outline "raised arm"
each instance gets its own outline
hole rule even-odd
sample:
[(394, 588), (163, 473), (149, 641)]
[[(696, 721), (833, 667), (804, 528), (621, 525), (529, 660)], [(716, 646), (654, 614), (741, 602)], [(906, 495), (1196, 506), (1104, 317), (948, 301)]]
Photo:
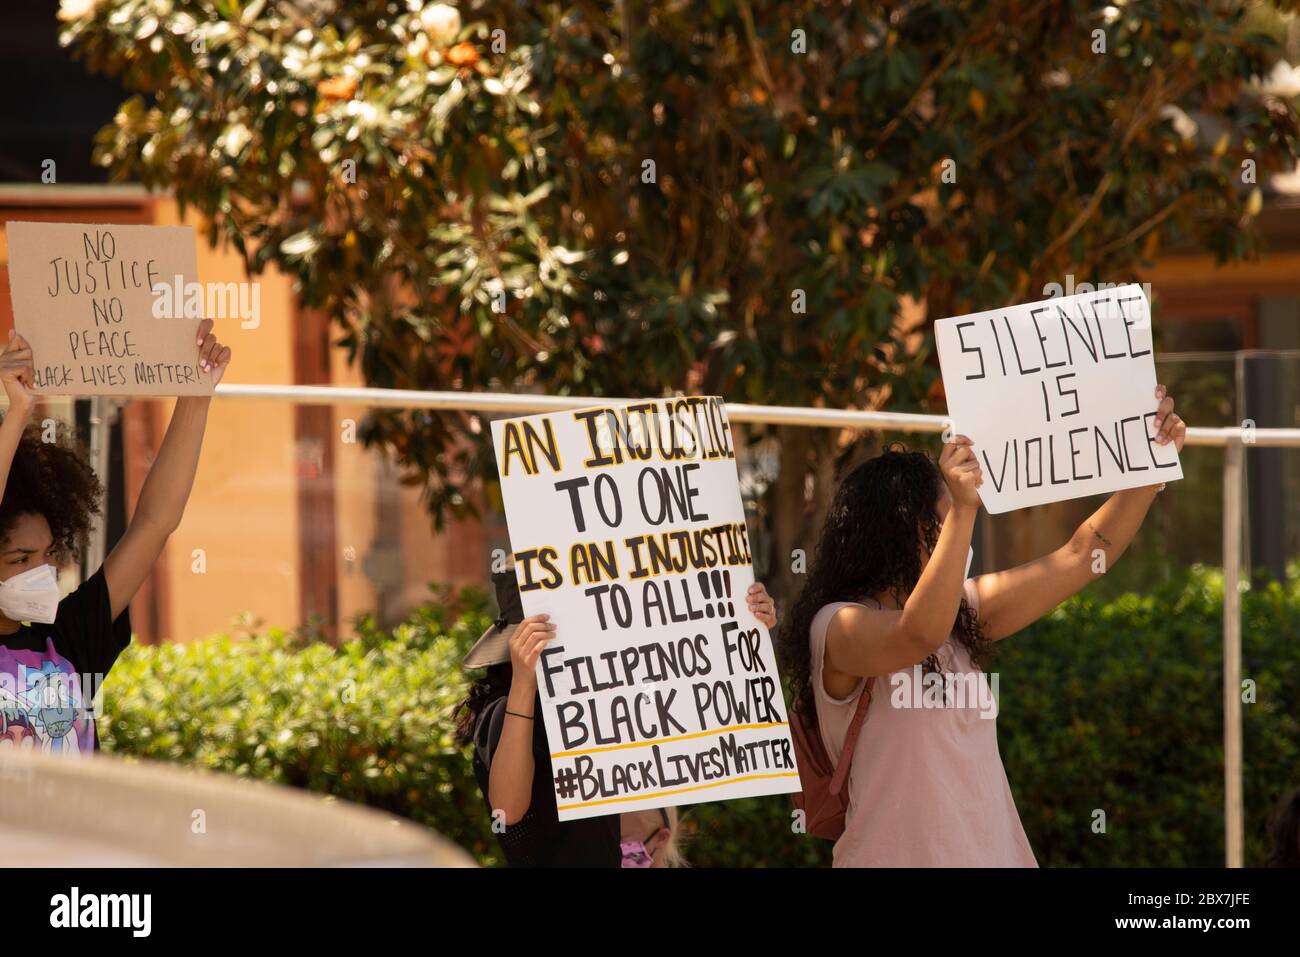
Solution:
[[(123, 536), (104, 561), (103, 570), (109, 593), (112, 615), (115, 619), (128, 605), (156, 562), (167, 539), (179, 525), (192, 488), (202, 444), (210, 400), (208, 396), (182, 396), (177, 399), (170, 423), (154, 462), (142, 487), (134, 512)], [(211, 320), (203, 320), (199, 327), (197, 343), (201, 367), (211, 372), (215, 384), (219, 382), (230, 360), (231, 350), (221, 344), (211, 332)]]
[(34, 380), (34, 373), (31, 349), (23, 338), (11, 330), (8, 343), (0, 359), (0, 377), (9, 402), (9, 407), (0, 426), (0, 498), (2, 500), (13, 459), (35, 404), (35, 397), (30, 390)]
[(526, 814), (531, 803), (534, 771), (533, 739), (535, 722), (543, 720), (535, 711), (537, 699), (536, 664), (543, 649), (556, 633), (546, 614), (524, 618), (509, 641), (512, 665), (512, 680), (507, 698), (502, 730), (490, 763), (488, 800), (494, 812), (502, 811), (507, 825), (514, 825)]
[(960, 607), (967, 555), (980, 502), (977, 490), (982, 483), (982, 474), (968, 438), (959, 436), (944, 447), (939, 465), (953, 499), (933, 552), (902, 609), (872, 609), (851, 605), (840, 609), (829, 624), (826, 637), (825, 666), (827, 689), (834, 694), (837, 685), (847, 694), (856, 678), (885, 674), (921, 661), (944, 644), (950, 635)]
[[(1041, 617), (1111, 568), (1127, 549), (1141, 525), (1160, 486), (1148, 486), (1116, 492), (1076, 530), (1066, 544), (1046, 556), (1005, 571), (982, 575), (975, 579), (980, 599), (980, 614), (983, 634), (992, 641), (1008, 637)], [(1181, 452), (1186, 434), (1186, 425), (1174, 411), (1174, 401), (1163, 385), (1157, 387), (1156, 445), (1172, 444)]]

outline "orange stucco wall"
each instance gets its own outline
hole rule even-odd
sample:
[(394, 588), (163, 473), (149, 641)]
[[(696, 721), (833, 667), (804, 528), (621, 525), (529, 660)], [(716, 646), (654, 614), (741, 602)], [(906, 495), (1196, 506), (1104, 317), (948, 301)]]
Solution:
[[(225, 629), (236, 615), (250, 614), (276, 626), (298, 624), (298, 525), (293, 414), (289, 405), (262, 402), (215, 400), (212, 405), (199, 469), (184, 519), (168, 545), (158, 572), (167, 576), (167, 614), (160, 624), (160, 638), (189, 639)], [(232, 363), (223, 381), (237, 383), (282, 383), (291, 381), (293, 295), (288, 279), (271, 271), (260, 278), (260, 325), (246, 329), (236, 320), (216, 321), (216, 334), (232, 348)], [(212, 249), (198, 229), (198, 275), (201, 282), (243, 282), (246, 278), (238, 254), (232, 249)], [(163, 225), (181, 222), (174, 202), (159, 201), (155, 221)], [(206, 563), (206, 572), (195, 572), (200, 550)]]

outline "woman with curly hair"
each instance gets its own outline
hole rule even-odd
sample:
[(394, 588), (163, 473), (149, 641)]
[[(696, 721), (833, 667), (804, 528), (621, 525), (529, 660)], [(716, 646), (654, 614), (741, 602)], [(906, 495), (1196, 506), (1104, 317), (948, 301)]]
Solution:
[[(102, 487), (82, 453), (67, 441), (50, 441), (27, 422), (35, 405), (33, 356), (29, 345), (13, 332), (0, 359), (0, 378), (10, 403), (0, 429), (0, 745), (73, 755), (90, 753), (98, 746), (91, 704), (100, 683), (131, 638), (128, 606), (181, 519), (193, 484), (210, 400), (208, 396), (179, 396), (166, 434), (144, 484), (126, 531), (99, 568), (72, 593), (60, 599), (56, 568), (75, 558), (100, 507)], [(200, 365), (219, 383), (232, 353), (212, 335), (210, 319), (199, 325), (196, 343)]]
[[(937, 466), (926, 453), (891, 449), (853, 469), (836, 492), (805, 584), (778, 637), (777, 648), (794, 695), (793, 710), (810, 734), (818, 734), (830, 760), (838, 762), (860, 702), (866, 711), (848, 767), (844, 829), (834, 848), (835, 866), (1037, 866), (1013, 800), (997, 745), (994, 701), (984, 671), (994, 643), (1033, 623), (1114, 564), (1135, 535), (1160, 487), (1135, 488), (1114, 493), (1062, 547), (1034, 561), (1006, 571), (966, 578), (983, 474), (968, 438), (960, 435), (944, 447)], [(1156, 388), (1155, 443), (1182, 448), (1186, 429), (1163, 385)]]

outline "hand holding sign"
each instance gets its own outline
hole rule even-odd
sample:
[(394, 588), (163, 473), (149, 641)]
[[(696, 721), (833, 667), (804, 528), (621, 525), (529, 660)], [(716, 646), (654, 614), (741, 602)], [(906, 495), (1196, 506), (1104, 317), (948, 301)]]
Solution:
[(8, 344), (0, 358), (0, 377), (9, 401), (10, 410), (19, 414), (25, 414), (31, 410), (35, 400), (31, 391), (34, 381), (34, 370), (31, 350), (25, 339), (15, 331), (11, 330)]
[(954, 504), (978, 509), (981, 503), (979, 489), (983, 484), (982, 472), (978, 461), (972, 449), (972, 442), (967, 436), (957, 436), (950, 442), (945, 444), (940, 456), (939, 466), (953, 500)]
[(214, 387), (220, 382), (231, 358), (231, 348), (222, 345), (211, 331), (213, 324), (212, 319), (204, 319), (200, 323), (197, 335), (197, 341), (199, 357), (199, 368), (210, 373)]
[(536, 666), (542, 652), (549, 641), (556, 637), (556, 626), (549, 621), (549, 615), (541, 614), (527, 617), (522, 620), (509, 641), (513, 681), (527, 683), (535, 692)]
[(746, 598), (750, 613), (771, 631), (776, 628), (777, 620), (774, 602), (763, 584), (756, 582), (750, 586)]
[(1174, 413), (1174, 399), (1169, 395), (1165, 386), (1161, 383), (1156, 390), (1156, 396), (1159, 401), (1157, 416), (1153, 422), (1153, 427), (1156, 431), (1154, 442), (1160, 445), (1167, 445), (1172, 442), (1177, 452), (1181, 452), (1186, 438), (1186, 426), (1181, 417)]

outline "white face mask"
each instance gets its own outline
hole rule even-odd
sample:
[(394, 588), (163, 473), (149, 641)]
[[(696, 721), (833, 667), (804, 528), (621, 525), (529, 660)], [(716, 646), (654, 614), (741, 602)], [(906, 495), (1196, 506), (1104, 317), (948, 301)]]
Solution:
[(57, 608), (61, 595), (56, 571), (53, 565), (44, 564), (0, 582), (0, 611), (13, 621), (31, 621), (49, 624), (54, 622)]
[(969, 578), (974, 555), (973, 546), (969, 546), (968, 549), (968, 556), (964, 574), (964, 578)]

